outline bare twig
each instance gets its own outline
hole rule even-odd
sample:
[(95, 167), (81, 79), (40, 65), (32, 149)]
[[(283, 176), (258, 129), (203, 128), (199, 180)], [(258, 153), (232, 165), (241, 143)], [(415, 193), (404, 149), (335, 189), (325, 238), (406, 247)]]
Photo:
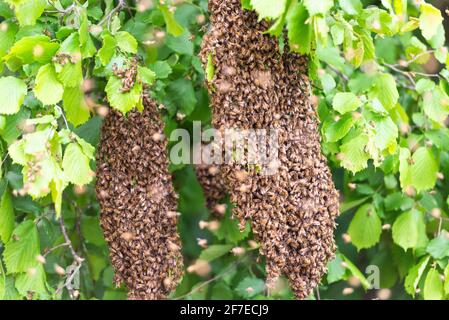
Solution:
[(118, 12), (127, 5), (125, 0), (119, 0), (119, 1), (116, 7), (115, 7), (97, 24), (100, 26), (107, 22), (109, 27), (109, 25), (110, 21), (113, 15)]
[(52, 252), (58, 249), (63, 247), (67, 247), (69, 244), (65, 242), (64, 243), (57, 245), (56, 246), (49, 249), (46, 249), (43, 256), (45, 257)]
[(77, 254), (69, 237), (67, 233), (66, 226), (65, 228), (64, 221), (62, 215), (61, 216), (59, 220), (60, 226), (61, 231), (66, 242), (70, 250), (73, 257), (74, 257), (75, 261), (81, 264), (84, 260), (84, 259)]
[(416, 85), (416, 83), (412, 76), (410, 72), (406, 71), (400, 69), (394, 65), (388, 64), (389, 63), (384, 63), (383, 65), (400, 74), (406, 78), (413, 86), (414, 88)]

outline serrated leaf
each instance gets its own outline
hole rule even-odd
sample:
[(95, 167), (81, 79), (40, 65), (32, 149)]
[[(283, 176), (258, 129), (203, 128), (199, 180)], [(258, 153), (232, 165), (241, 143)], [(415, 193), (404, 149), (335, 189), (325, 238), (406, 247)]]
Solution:
[(4, 260), (8, 274), (26, 272), (30, 268), (35, 266), (37, 261), (36, 259), (40, 252), (40, 245), (38, 232), (35, 223), (30, 220), (26, 220), (17, 226), (9, 242), (5, 245), (5, 249), (3, 253)]
[(65, 88), (63, 96), (63, 107), (66, 113), (67, 120), (71, 123), (76, 127), (82, 124), (89, 120), (90, 116), (90, 112), (82, 88), (78, 87), (71, 88)]
[(181, 35), (184, 33), (184, 29), (176, 20), (173, 14), (166, 5), (162, 5), (158, 6), (159, 9), (162, 13), (165, 21), (167, 32), (172, 35), (176, 37)]
[(209, 262), (214, 260), (226, 254), (228, 254), (233, 247), (232, 245), (212, 245), (202, 251), (199, 257), (200, 260), (208, 261)]
[(382, 223), (373, 206), (369, 204), (363, 206), (358, 209), (349, 226), (348, 233), (350, 235), (352, 243), (356, 246), (358, 250), (365, 248), (369, 248), (373, 246), (379, 242), (382, 231)]
[(266, 18), (271, 19), (275, 19), (279, 17), (284, 13), (287, 1), (288, 0), (278, 0), (274, 1), (270, 0), (250, 0), (251, 4), (254, 10), (256, 10), (259, 15), (260, 19), (264, 19)]
[(129, 92), (122, 92), (122, 80), (114, 76), (111, 76), (106, 86), (105, 90), (107, 94), (108, 100), (111, 106), (125, 114), (134, 108), (135, 108), (139, 101), (141, 96), (142, 89), (141, 84), (137, 83), (133, 86)]
[(339, 0), (340, 7), (348, 14), (351, 15), (355, 15), (359, 14), (362, 10), (363, 9), (363, 5), (360, 0)]
[(377, 98), (382, 104), (386, 110), (389, 110), (396, 106), (399, 98), (399, 95), (396, 84), (396, 81), (392, 75), (384, 73), (380, 73), (373, 78), (374, 82), (373, 86), (370, 91), (369, 94), (370, 99), (374, 99)]
[(55, 69), (52, 64), (47, 64), (40, 68), (36, 77), (36, 83), (34, 89), (34, 93), (37, 98), (45, 105), (54, 105), (61, 101), (63, 96), (64, 89), (63, 85), (59, 81)]
[(419, 216), (421, 214), (415, 210), (410, 210), (410, 211), (402, 213), (395, 221), (392, 228), (392, 234), (394, 242), (405, 250), (416, 247), (418, 243), (419, 237), (419, 224), (423, 223)]
[(125, 31), (120, 31), (115, 34), (115, 37), (117, 45), (122, 51), (135, 54), (136, 53), (137, 53), (138, 44), (136, 39), (129, 33)]
[(343, 266), (343, 261), (340, 256), (341, 255), (337, 254), (334, 259), (329, 262), (327, 266), (328, 270), (327, 275), (327, 282), (330, 284), (334, 283), (343, 279), (346, 273), (346, 269)]
[(169, 64), (165, 61), (157, 61), (157, 62), (150, 66), (150, 67), (155, 73), (157, 78), (160, 79), (165, 79), (172, 73), (172, 69)]
[(335, 142), (340, 140), (345, 137), (353, 126), (355, 122), (354, 117), (350, 114), (345, 114), (341, 119), (336, 122), (333, 121), (324, 127), (325, 135), (327, 143), (328, 142)]
[(195, 91), (192, 82), (185, 79), (181, 78), (174, 81), (170, 82), (167, 91), (173, 101), (179, 108), (182, 113), (186, 115), (190, 115), (193, 111), (197, 103), (197, 99), (195, 95)]
[(422, 147), (415, 151), (412, 158), (413, 162), (411, 169), (412, 181), (413, 185), (418, 192), (428, 190), (433, 188), (437, 180), (437, 175), (439, 167), (437, 162), (432, 152), (432, 150), (424, 147)]
[(152, 85), (156, 79), (156, 73), (151, 70), (151, 69), (144, 67), (139, 66), (138, 69), (138, 73), (140, 78), (144, 83), (148, 85)]
[(415, 296), (416, 291), (421, 278), (427, 266), (430, 259), (430, 256), (426, 256), (420, 260), (418, 264), (411, 268), (405, 280), (405, 282), (404, 286), (406, 290), (406, 292), (413, 296)]
[(355, 110), (362, 105), (360, 99), (354, 94), (349, 92), (346, 92), (342, 93), (338, 93), (334, 96), (333, 101), (333, 108), (341, 114), (344, 114)]
[(98, 52), (98, 56), (103, 66), (106, 66), (110, 61), (114, 55), (116, 50), (117, 43), (115, 39), (115, 38), (110, 35), (106, 34), (103, 38), (103, 45)]
[(319, 14), (325, 15), (332, 7), (334, 4), (334, 0), (322, 0), (318, 1), (314, 0), (304, 0), (303, 2), (305, 7), (306, 7), (311, 17), (312, 16)]
[(430, 269), (427, 275), (425, 280), (424, 285), (423, 295), (425, 300), (442, 300), (444, 294), (443, 289), (443, 283), (439, 273), (436, 269), (432, 268), (433, 269)]
[(22, 296), (26, 296), (30, 293), (41, 295), (45, 295), (47, 293), (46, 284), (46, 277), (44, 269), (42, 264), (37, 264), (26, 273), (20, 274), (16, 276), (15, 282), (15, 286), (17, 290)]
[(70, 143), (67, 147), (65, 151), (63, 159), (62, 166), (64, 173), (64, 177), (66, 181), (80, 186), (85, 185), (91, 182), (93, 178), (94, 174), (90, 167), (90, 160), (83, 152), (81, 148), (78, 143)]
[(365, 150), (366, 147), (369, 140), (365, 133), (352, 139), (350, 139), (341, 145), (340, 149), (341, 157), (341, 165), (345, 168), (355, 173), (360, 171), (366, 168), (368, 164), (367, 163), (370, 157), (368, 153)]
[(423, 2), (420, 7), (421, 14), (419, 18), (419, 27), (422, 31), (422, 35), (428, 40), (437, 34), (439, 27), (443, 21), (443, 18), (439, 9), (435, 8), (433, 5)]
[(49, 37), (41, 35), (37, 35), (31, 36), (24, 37), (17, 41), (11, 48), (8, 54), (4, 58), (9, 69), (16, 72), (22, 65), (30, 64), (36, 62), (43, 64), (50, 62), (52, 58), (59, 48), (59, 44), (51, 41)]
[(47, 4), (45, 0), (6, 0), (6, 2), (14, 6), (14, 10), (17, 18), (21, 26), (25, 26), (34, 25), (37, 19), (41, 16), (44, 11)]
[(298, 4), (287, 16), (287, 22), (288, 36), (291, 49), (295, 52), (302, 54), (306, 54), (310, 53), (311, 49), (313, 34), (313, 29), (311, 25), (308, 21), (309, 15), (306, 9), (303, 4)]
[(442, 259), (446, 257), (449, 257), (449, 235), (447, 232), (443, 231), (438, 237), (431, 240), (428, 245), (426, 250), (433, 258), (438, 259)]
[(7, 243), (10, 238), (14, 228), (15, 218), (14, 212), (11, 195), (8, 189), (6, 189), (0, 198), (0, 239), (3, 243)]
[(9, 76), (0, 78), (0, 95), (2, 98), (2, 102), (0, 105), (0, 114), (14, 114), (18, 112), (24, 100), (27, 93), (27, 87), (23, 80), (13, 77)]

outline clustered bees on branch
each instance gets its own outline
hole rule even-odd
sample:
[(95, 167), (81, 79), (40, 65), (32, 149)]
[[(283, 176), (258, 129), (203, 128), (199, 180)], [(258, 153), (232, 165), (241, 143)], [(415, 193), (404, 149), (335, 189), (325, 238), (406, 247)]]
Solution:
[(129, 298), (141, 300), (154, 299), (164, 299), (176, 287), (183, 275), (183, 261), (180, 240), (177, 230), (177, 196), (172, 185), (172, 178), (168, 170), (167, 141), (162, 138), (163, 126), (157, 106), (149, 97), (144, 97), (144, 112), (132, 111), (126, 117), (113, 110), (106, 116), (102, 129), (102, 135), (97, 157), (97, 195), (101, 208), (101, 225), (104, 231), (105, 238), (109, 245), (111, 262), (115, 269), (117, 286), (123, 281), (129, 290)]
[(250, 220), (254, 234), (261, 243), (260, 252), (266, 257), (267, 285), (272, 287), (281, 274), (286, 274), (297, 298), (302, 299), (308, 296), (326, 271), (327, 262), (333, 257), (335, 249), (333, 234), (336, 217), (339, 211), (339, 201), (326, 160), (322, 155), (316, 110), (310, 102), (309, 81), (307, 77), (307, 61), (305, 57), (290, 53), (288, 47), (282, 55), (277, 39), (263, 33), (270, 26), (265, 22), (259, 22), (256, 13), (242, 10), (240, 0), (210, 0), (209, 4), (211, 29), (204, 38), (201, 56), (205, 66), (211, 54), (215, 70), (214, 79), (208, 84), (213, 111), (213, 124), (216, 129), (223, 131), (227, 129), (260, 129), (275, 128), (279, 130), (279, 167), (275, 175), (264, 175), (239, 164), (224, 164), (219, 170), (232, 202), (237, 206), (232, 212), (239, 220), (242, 227)]
[[(260, 253), (266, 257), (267, 286), (271, 288), (283, 273), (288, 279), (297, 298), (302, 299), (308, 296), (326, 271), (327, 262), (333, 257), (335, 250), (333, 233), (339, 209), (338, 194), (333, 184), (331, 174), (321, 150), (316, 110), (310, 101), (310, 83), (307, 77), (307, 58), (289, 52), (288, 45), (282, 54), (277, 39), (263, 33), (269, 26), (267, 22), (259, 21), (256, 13), (242, 10), (240, 0), (209, 0), (211, 28), (204, 38), (200, 56), (206, 66), (211, 55), (215, 70), (214, 78), (208, 84), (213, 112), (213, 126), (220, 131), (233, 128), (241, 130), (276, 128), (279, 133), (279, 154), (276, 173), (269, 175), (260, 174), (262, 170), (250, 170), (245, 165), (233, 163), (209, 167), (197, 166), (197, 176), (204, 189), (208, 207), (220, 215), (224, 215), (225, 207), (218, 202), (227, 192), (234, 205), (233, 213), (242, 227), (250, 220), (253, 232), (260, 243)], [(177, 217), (177, 199), (168, 170), (167, 143), (162, 138), (163, 125), (155, 103), (145, 96), (143, 113), (133, 111), (126, 117), (114, 111), (110, 112), (104, 122), (98, 156), (97, 193), (101, 207), (101, 223), (109, 246), (112, 263), (116, 271), (116, 283), (125, 282), (131, 299), (163, 299), (177, 286), (183, 274), (183, 267), (179, 236), (176, 229)], [(136, 71), (132, 69), (123, 71), (115, 70), (116, 75), (123, 79), (124, 93), (134, 81)]]

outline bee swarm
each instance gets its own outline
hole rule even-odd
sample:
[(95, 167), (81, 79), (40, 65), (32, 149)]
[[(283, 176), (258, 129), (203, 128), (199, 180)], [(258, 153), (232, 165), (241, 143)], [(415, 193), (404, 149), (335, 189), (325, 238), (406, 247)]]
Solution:
[(129, 290), (128, 298), (137, 300), (164, 299), (178, 284), (183, 274), (183, 264), (180, 240), (177, 231), (177, 214), (172, 214), (177, 208), (177, 197), (172, 185), (172, 178), (168, 170), (167, 141), (153, 138), (155, 134), (162, 133), (163, 125), (155, 103), (144, 96), (144, 112), (132, 111), (126, 117), (113, 109), (109, 112), (103, 124), (101, 141), (97, 156), (97, 196), (101, 206), (101, 222), (105, 238), (109, 245), (111, 262), (115, 269), (115, 281), (118, 286), (123, 281)]
[(231, 128), (242, 129), (262, 129), (273, 128), (280, 129), (279, 140), (279, 169), (275, 175), (265, 176), (256, 171), (248, 172), (246, 165), (226, 164), (220, 168), (232, 201), (237, 205), (233, 213), (243, 226), (247, 220), (251, 220), (253, 232), (261, 244), (260, 252), (266, 257), (267, 286), (272, 286), (281, 274), (287, 275), (297, 299), (306, 298), (317, 285), (325, 272), (327, 263), (334, 256), (335, 246), (333, 233), (339, 209), (338, 195), (333, 183), (331, 174), (321, 150), (316, 110), (310, 101), (310, 83), (307, 75), (307, 58), (290, 52), (286, 45), (285, 54), (280, 53), (277, 39), (262, 33), (270, 26), (266, 21), (259, 22), (256, 13), (242, 10), (239, 0), (209, 0), (211, 29), (205, 37), (201, 54), (203, 65), (207, 64), (208, 57), (211, 53), (215, 70), (214, 79), (208, 84), (213, 112), (213, 124), (219, 131)]

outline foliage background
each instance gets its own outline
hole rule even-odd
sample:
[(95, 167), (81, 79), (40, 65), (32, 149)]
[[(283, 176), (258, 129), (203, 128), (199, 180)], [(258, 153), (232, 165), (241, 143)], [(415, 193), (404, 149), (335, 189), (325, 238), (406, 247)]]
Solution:
[[(208, 66), (206, 77), (197, 56), (203, 34), (207, 29), (207, 1), (135, 1), (92, 0), (88, 1), (2, 0), (0, 4), (0, 52), (2, 76), (0, 80), (0, 125), (2, 164), (0, 172), (0, 299), (126, 299), (125, 288), (115, 288), (107, 248), (98, 222), (99, 208), (93, 188), (94, 155), (107, 102), (124, 113), (140, 105), (139, 98), (143, 86), (150, 86), (152, 95), (165, 106), (166, 136), (177, 127), (191, 129), (192, 121), (199, 120), (209, 124), (211, 116), (204, 79), (213, 75), (213, 66)], [(446, 68), (447, 50), (442, 22), (446, 5), (444, 1), (408, 1), (403, 0), (363, 1), (355, 0), (285, 1), (243, 0), (245, 6), (253, 6), (261, 16), (275, 21), (270, 33), (278, 35), (285, 25), (293, 50), (310, 55), (314, 93), (322, 123), (323, 149), (329, 159), (342, 200), (342, 212), (336, 234), (339, 255), (329, 264), (329, 273), (311, 299), (443, 299), (449, 297), (449, 218), (448, 213), (449, 133), (447, 128), (449, 111), (449, 72)], [(263, 259), (258, 258), (250, 229), (240, 234), (228, 210), (218, 229), (213, 216), (206, 208), (203, 194), (192, 167), (171, 165), (175, 186), (180, 195), (179, 210), (182, 214), (179, 225), (187, 271), (173, 298), (198, 299), (291, 299), (292, 295), (285, 280), (270, 292), (265, 291)], [(141, 57), (136, 83), (128, 93), (118, 93), (121, 83), (114, 73), (113, 64), (123, 67), (133, 63), (136, 53)], [(375, 265), (380, 269), (380, 288), (370, 289), (365, 268)], [(196, 263), (197, 259), (209, 261), (206, 265)], [(441, 15), (430, 3), (442, 9)], [(201, 248), (205, 238), (209, 247)]]

